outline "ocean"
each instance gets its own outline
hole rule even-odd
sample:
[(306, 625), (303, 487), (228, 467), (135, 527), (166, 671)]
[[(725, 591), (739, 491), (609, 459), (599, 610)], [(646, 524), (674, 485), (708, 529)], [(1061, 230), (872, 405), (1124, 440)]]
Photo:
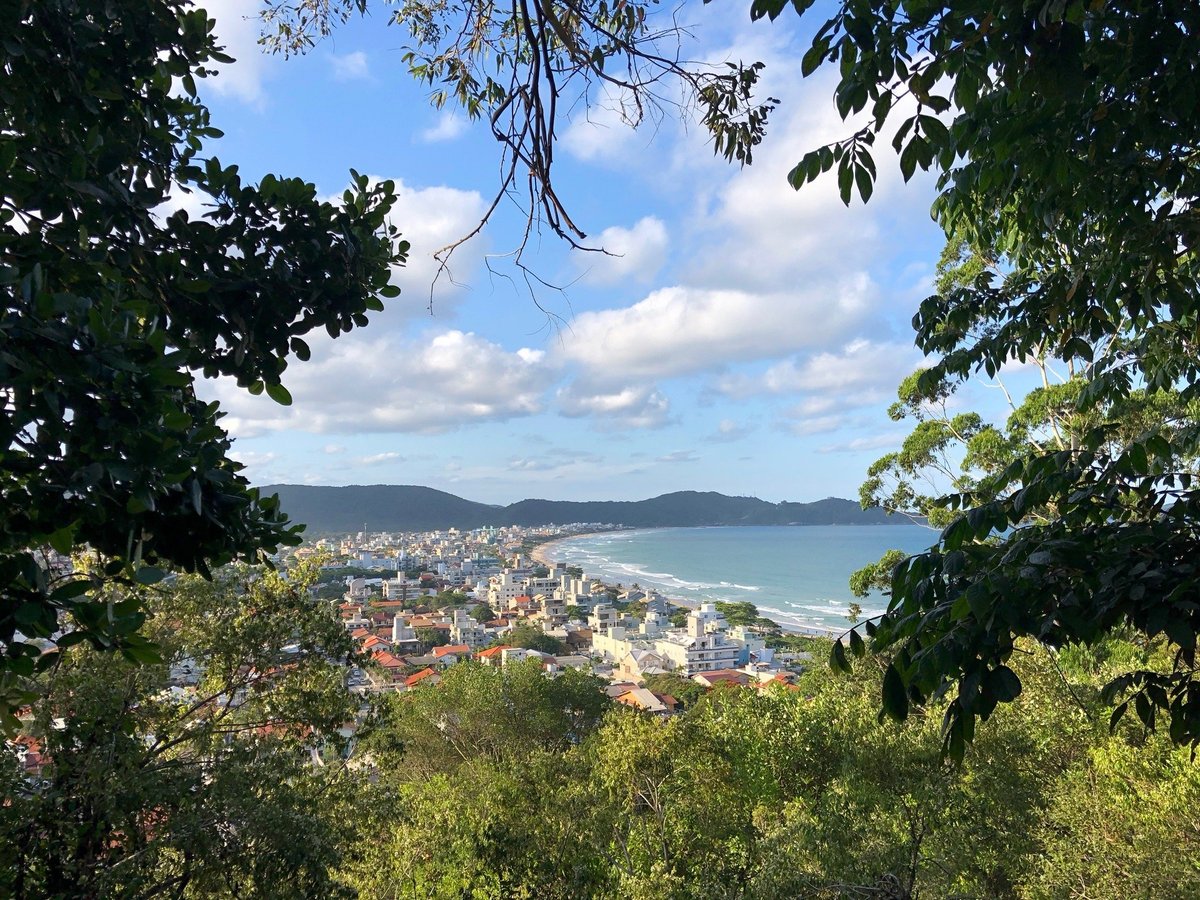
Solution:
[[(754, 526), (648, 529), (583, 536), (557, 542), (547, 555), (555, 561), (582, 567), (586, 575), (611, 583), (655, 588), (669, 597), (693, 602), (746, 600), (755, 604), (761, 614), (792, 630), (845, 628), (849, 604), (855, 600), (847, 584), (852, 572), (893, 548), (912, 553), (929, 548), (937, 532), (910, 523), (872, 526)], [(863, 617), (883, 613), (887, 597), (879, 595), (859, 599)]]

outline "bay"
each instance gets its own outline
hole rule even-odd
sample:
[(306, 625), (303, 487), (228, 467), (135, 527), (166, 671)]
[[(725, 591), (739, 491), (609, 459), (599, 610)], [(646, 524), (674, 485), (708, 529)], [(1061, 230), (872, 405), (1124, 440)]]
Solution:
[[(874, 526), (747, 526), (651, 529), (587, 535), (556, 542), (547, 554), (553, 560), (582, 567), (586, 575), (610, 583), (656, 589), (669, 597), (691, 602), (748, 600), (756, 605), (761, 614), (792, 630), (839, 630), (848, 624), (847, 611), (854, 598), (847, 585), (850, 574), (894, 548), (911, 554), (929, 548), (937, 532), (911, 524), (887, 524)], [(863, 617), (882, 614), (887, 597), (876, 595), (859, 600)]]

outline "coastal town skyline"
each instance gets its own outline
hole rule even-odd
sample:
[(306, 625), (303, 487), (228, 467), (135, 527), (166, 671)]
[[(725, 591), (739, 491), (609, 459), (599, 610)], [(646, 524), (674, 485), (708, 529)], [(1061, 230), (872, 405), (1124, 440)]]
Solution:
[[(692, 11), (704, 24), (689, 53), (713, 59), (761, 59), (767, 63), (763, 91), (782, 101), (752, 167), (739, 168), (715, 157), (696, 124), (671, 114), (634, 133), (601, 103), (571, 119), (558, 161), (559, 191), (595, 242), (617, 255), (573, 252), (548, 234), (536, 238), (528, 255), (539, 276), (566, 289), (525, 292), (508, 257), (524, 220), (504, 203), (492, 225), (454, 255), (452, 277), (436, 278), (431, 252), (471, 230), (496, 188), (495, 144), (484, 128), (451, 109), (435, 110), (401, 64), (404, 34), (381, 19), (352, 20), (302, 58), (264, 57), (256, 44), (257, 23), (244, 18), (237, 3), (208, 3), (221, 39), (239, 60), (200, 86), (225, 137), (212, 148), (253, 178), (278, 170), (311, 179), (323, 195), (339, 195), (351, 166), (373, 177), (396, 179), (401, 197), (392, 218), (414, 246), (407, 266), (394, 276), (403, 293), (360, 332), (313, 342), (313, 359), (283, 373), (295, 404), (286, 408), (225, 383), (204, 382), (204, 395), (221, 401), (238, 456), (255, 484), (419, 484), (497, 504), (533, 497), (564, 500), (637, 499), (677, 490), (715, 491), (777, 501), (855, 496), (868, 464), (901, 441), (905, 429), (885, 414), (899, 381), (923, 360), (912, 344), (910, 318), (929, 289), (942, 238), (929, 215), (933, 180), (919, 173), (907, 186), (883, 151), (872, 204), (843, 207), (831, 178), (793, 192), (784, 176), (803, 151), (846, 131), (828, 103), (832, 79), (800, 79), (797, 65), (805, 37), (790, 22), (759, 29), (739, 14), (708, 6)], [(985, 412), (1000, 410), (1002, 396), (984, 386), (971, 386), (960, 401)]]

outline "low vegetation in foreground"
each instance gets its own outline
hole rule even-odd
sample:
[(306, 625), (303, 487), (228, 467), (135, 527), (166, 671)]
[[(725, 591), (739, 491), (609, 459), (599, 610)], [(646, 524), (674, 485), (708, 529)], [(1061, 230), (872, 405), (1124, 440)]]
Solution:
[(1200, 893), (1200, 772), (1184, 750), (1126, 718), (1112, 733), (1099, 687), (1115, 672), (1153, 661), (1162, 648), (1114, 638), (1097, 649), (1051, 653), (1029, 644), (1013, 656), (1024, 691), (980, 729), (960, 766), (942, 759), (942, 709), (935, 703), (901, 723), (879, 722), (880, 666), (867, 664), (844, 676), (817, 665), (792, 686), (718, 689), (687, 698), (684, 711), (664, 719), (611, 704), (598, 680), (571, 670), (549, 679), (535, 661), (495, 669), (466, 660), (449, 667), (438, 684), (364, 700), (343, 686), (354, 651), (332, 601), (316, 600), (280, 576), (244, 569), (223, 574), (214, 584), (187, 577), (160, 591), (146, 628), (163, 650), (162, 664), (141, 665), (81, 644), (66, 650), (5, 756), (0, 814), (0, 893), (8, 896), (483, 898), (947, 898), (1190, 898)]

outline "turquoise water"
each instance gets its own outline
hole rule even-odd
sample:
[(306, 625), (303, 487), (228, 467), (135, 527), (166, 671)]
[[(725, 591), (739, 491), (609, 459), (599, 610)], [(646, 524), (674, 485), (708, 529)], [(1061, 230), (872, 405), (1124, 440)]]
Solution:
[[(854, 599), (848, 587), (849, 574), (893, 548), (912, 553), (928, 548), (937, 532), (907, 523), (873, 526), (756, 526), (658, 529), (620, 532), (569, 539), (556, 544), (550, 554), (554, 560), (582, 567), (586, 575), (608, 582), (653, 587), (669, 597), (692, 601), (747, 600), (754, 603), (762, 614), (789, 628), (844, 628), (848, 606)], [(858, 600), (866, 617), (882, 612), (887, 599), (881, 595)]]

